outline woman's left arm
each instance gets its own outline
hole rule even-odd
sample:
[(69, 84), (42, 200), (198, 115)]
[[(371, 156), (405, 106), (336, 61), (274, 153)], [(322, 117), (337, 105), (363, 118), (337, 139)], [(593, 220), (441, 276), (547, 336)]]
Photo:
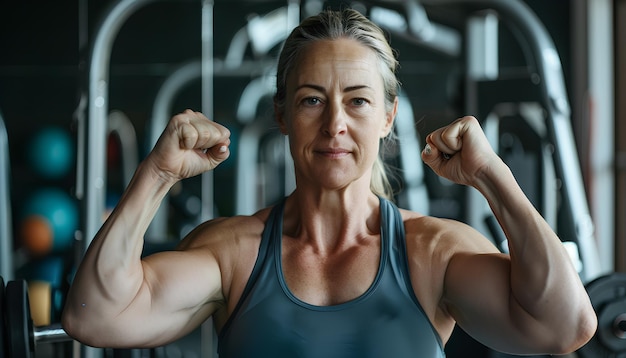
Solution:
[(482, 193), (507, 236), (510, 254), (506, 256), (497, 254), (473, 254), (461, 251), (451, 256), (446, 274), (444, 293), (450, 312), (461, 326), (488, 344), (504, 352), (533, 354), (542, 353), (561, 354), (575, 351), (592, 337), (597, 327), (597, 319), (586, 291), (561, 241), (525, 195), (508, 167), (491, 148), (477, 120), (473, 117), (463, 117), (446, 127), (436, 130), (427, 137), (427, 145), (421, 157), (437, 174), (457, 183), (472, 186)]

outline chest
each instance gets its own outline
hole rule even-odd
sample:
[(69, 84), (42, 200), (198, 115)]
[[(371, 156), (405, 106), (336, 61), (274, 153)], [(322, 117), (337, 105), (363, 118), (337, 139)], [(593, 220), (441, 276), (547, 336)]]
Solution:
[(412, 298), (402, 276), (407, 272), (383, 251), (381, 256), (380, 244), (362, 246), (324, 256), (316, 255), (304, 247), (293, 247), (286, 243), (282, 251), (270, 250), (257, 275), (253, 275), (249, 291), (231, 318), (231, 323), (220, 334), (220, 350), (223, 355), (244, 357), (253, 356), (349, 357), (379, 357), (383, 356), (402, 357), (443, 357), (441, 341), (417, 303)]
[(282, 272), (286, 285), (293, 295), (302, 301), (319, 306), (325, 306), (343, 303), (354, 299), (365, 293), (372, 285), (379, 271), (381, 253), (379, 236), (372, 236), (359, 245), (352, 245), (328, 255), (322, 255), (316, 252), (312, 247), (298, 243), (293, 239), (286, 238), (283, 242), (281, 257)]

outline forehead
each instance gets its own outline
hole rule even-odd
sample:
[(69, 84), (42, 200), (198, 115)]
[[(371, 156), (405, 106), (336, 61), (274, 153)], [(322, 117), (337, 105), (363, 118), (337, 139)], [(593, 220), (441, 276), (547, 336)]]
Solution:
[(332, 80), (365, 82), (359, 83), (373, 86), (378, 83), (382, 86), (382, 78), (380, 72), (380, 61), (373, 50), (353, 39), (342, 38), (334, 40), (321, 40), (312, 42), (302, 49), (298, 57), (296, 66), (290, 77), (298, 84), (311, 81), (324, 83)]

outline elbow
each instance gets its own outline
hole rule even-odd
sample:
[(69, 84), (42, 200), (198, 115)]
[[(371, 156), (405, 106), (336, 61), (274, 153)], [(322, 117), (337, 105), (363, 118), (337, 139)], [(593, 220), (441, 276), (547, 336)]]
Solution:
[(582, 315), (578, 331), (577, 339), (573, 347), (575, 351), (577, 350), (589, 342), (593, 338), (597, 331), (598, 327), (598, 318), (593, 308), (590, 304), (589, 306)]
[(61, 324), (63, 329), (69, 337), (73, 339), (82, 343), (86, 343), (84, 337), (84, 332), (81, 328), (80, 321), (77, 316), (73, 313), (66, 307), (63, 311), (61, 318)]
[(578, 320), (578, 324), (574, 326), (569, 335), (570, 339), (558, 339), (556, 343), (558, 344), (555, 348), (552, 354), (559, 355), (569, 354), (575, 352), (589, 342), (595, 336), (598, 326), (598, 320), (593, 308), (590, 307), (582, 312)]
[(90, 328), (86, 320), (80, 318), (76, 313), (65, 307), (61, 316), (61, 326), (68, 336), (84, 345), (103, 348), (104, 346), (102, 342), (98, 339), (98, 335), (93, 333), (93, 328)]

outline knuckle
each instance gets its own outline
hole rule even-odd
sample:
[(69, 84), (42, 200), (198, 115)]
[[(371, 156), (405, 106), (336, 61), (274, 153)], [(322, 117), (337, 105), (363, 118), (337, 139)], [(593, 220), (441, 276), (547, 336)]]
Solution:
[(189, 121), (186, 115), (184, 114), (178, 114), (174, 116), (173, 116), (170, 122), (175, 128), (178, 128), (185, 124), (189, 123)]

